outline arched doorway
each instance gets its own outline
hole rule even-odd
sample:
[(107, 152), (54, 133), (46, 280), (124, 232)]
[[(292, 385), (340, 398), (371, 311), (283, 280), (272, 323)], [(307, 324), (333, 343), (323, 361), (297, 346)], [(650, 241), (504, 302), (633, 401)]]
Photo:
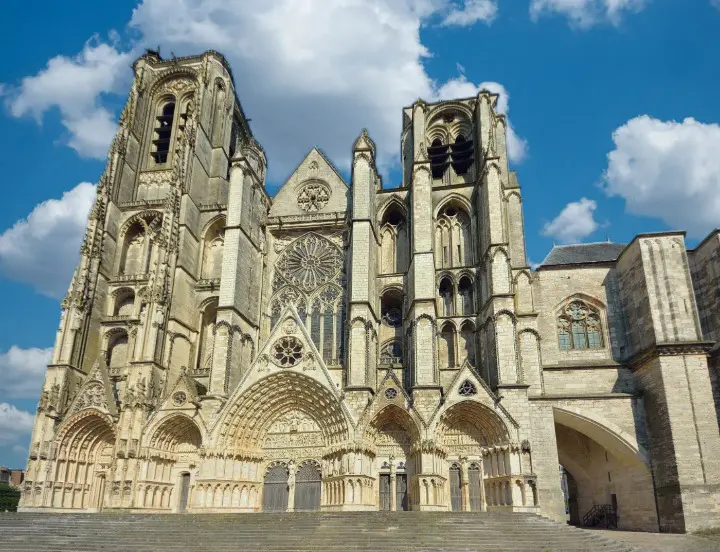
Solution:
[(148, 454), (141, 467), (141, 474), (137, 490), (136, 503), (139, 507), (168, 510), (183, 512), (187, 509), (190, 492), (190, 470), (199, 465), (200, 461), (198, 450), (202, 444), (202, 436), (200, 430), (193, 420), (183, 414), (174, 414), (164, 419), (150, 437), (147, 448)]
[(459, 466), (456, 464), (452, 464), (449, 470), (449, 483), (450, 489), (451, 511), (462, 511), (461, 481), (461, 475)]
[(289, 487), (288, 483), (289, 473), (288, 468), (286, 464), (276, 464), (268, 469), (265, 475), (263, 489), (263, 498), (262, 507), (263, 511), (287, 511), (289, 495)]
[(407, 412), (395, 406), (389, 406), (379, 412), (369, 425), (366, 431), (366, 439), (376, 445), (376, 462), (378, 478), (378, 505), (381, 510), (411, 510), (413, 502), (411, 488), (413, 475), (416, 471), (413, 444), (419, 440), (419, 433), (416, 425)]
[[(439, 418), (436, 430), (441, 444), (447, 455), (448, 468), (447, 477), (450, 494), (448, 508), (453, 511), (483, 511), (489, 506), (511, 506), (513, 501), (501, 500), (493, 500), (494, 494), (492, 490), (498, 486), (507, 487), (511, 476), (510, 456), (509, 437), (505, 423), (497, 414), (481, 403), (471, 400), (463, 400), (449, 407)], [(466, 379), (461, 385), (460, 394), (473, 395), (477, 393), (476, 386)]]
[(319, 510), (321, 498), (321, 487), (322, 483), (321, 470), (320, 466), (314, 461), (308, 461), (300, 465), (296, 473), (295, 480), (294, 506), (296, 511), (310, 511)]

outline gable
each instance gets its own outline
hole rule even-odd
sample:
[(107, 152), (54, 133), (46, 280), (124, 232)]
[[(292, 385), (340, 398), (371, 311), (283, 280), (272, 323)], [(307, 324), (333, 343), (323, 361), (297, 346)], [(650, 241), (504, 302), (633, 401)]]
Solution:
[(313, 148), (275, 195), (270, 212), (270, 217), (298, 216), (337, 213), (347, 211), (349, 204), (349, 188), (337, 171), (327, 159), (317, 148)]

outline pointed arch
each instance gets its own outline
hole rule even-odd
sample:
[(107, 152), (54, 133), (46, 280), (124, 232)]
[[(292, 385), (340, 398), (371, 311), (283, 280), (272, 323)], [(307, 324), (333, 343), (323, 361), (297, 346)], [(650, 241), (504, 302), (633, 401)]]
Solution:
[(222, 215), (216, 217), (207, 224), (203, 231), (200, 273), (201, 279), (220, 279), (222, 272), (222, 263), (224, 247), (225, 217)]
[(457, 366), (456, 335), (456, 330), (454, 324), (450, 321), (446, 321), (441, 327), (438, 336), (438, 366), (451, 368)]

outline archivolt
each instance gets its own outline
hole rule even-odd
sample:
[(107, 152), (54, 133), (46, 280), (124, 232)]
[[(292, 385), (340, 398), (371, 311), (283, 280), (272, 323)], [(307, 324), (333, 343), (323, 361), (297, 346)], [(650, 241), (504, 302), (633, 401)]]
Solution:
[(224, 450), (233, 449), (240, 453), (259, 453), (262, 443), (271, 424), (281, 416), (292, 410), (298, 410), (311, 417), (320, 428), (327, 446), (341, 443), (349, 439), (349, 426), (347, 417), (339, 401), (330, 391), (317, 381), (297, 372), (280, 372), (263, 378), (247, 389), (242, 394), (229, 409), (226, 418), (221, 422), (218, 443)]
[(80, 412), (67, 420), (58, 433), (57, 439), (58, 447), (58, 459), (92, 462), (96, 460), (97, 455), (107, 447), (115, 444), (115, 434), (113, 424), (107, 416), (100, 412), (93, 409), (88, 409)]
[(163, 451), (172, 452), (181, 452), (187, 449), (199, 448), (202, 444), (202, 433), (197, 424), (184, 414), (175, 414), (161, 421), (149, 441), (150, 448)]
[(506, 425), (500, 417), (488, 407), (476, 401), (466, 400), (455, 404), (443, 413), (437, 423), (435, 432), (438, 442), (442, 443), (445, 435), (448, 430), (458, 425), (469, 423), (479, 431), (483, 437), (486, 445), (493, 445), (504, 444), (510, 441)]

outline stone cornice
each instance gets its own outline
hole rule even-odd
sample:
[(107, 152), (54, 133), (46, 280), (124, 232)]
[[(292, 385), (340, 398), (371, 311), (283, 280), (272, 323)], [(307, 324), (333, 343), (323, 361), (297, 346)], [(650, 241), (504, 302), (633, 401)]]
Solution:
[(635, 355), (629, 359), (628, 364), (631, 369), (636, 370), (649, 361), (655, 358), (663, 356), (698, 355), (703, 355), (707, 356), (715, 343), (712, 341), (693, 341), (691, 342), (657, 343)]

